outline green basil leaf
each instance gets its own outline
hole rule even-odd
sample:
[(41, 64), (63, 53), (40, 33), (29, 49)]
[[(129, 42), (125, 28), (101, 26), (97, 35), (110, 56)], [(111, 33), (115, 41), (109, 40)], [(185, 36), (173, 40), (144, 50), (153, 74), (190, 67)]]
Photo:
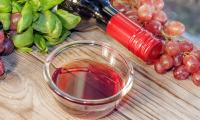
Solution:
[(32, 5), (33, 11), (39, 11), (41, 8), (41, 2), (40, 1), (42, 0), (30, 0), (30, 4)]
[(0, 13), (7, 13), (11, 12), (12, 9), (11, 0), (0, 0)]
[(66, 39), (71, 33), (70, 31), (65, 31), (65, 33), (58, 39), (51, 40), (53, 39), (48, 39), (47, 43), (49, 47), (50, 46), (54, 46), (59, 44), (65, 41)]
[(72, 14), (67, 11), (60, 9), (59, 8), (56, 12), (57, 15), (61, 21), (63, 25), (66, 29), (70, 30), (74, 28), (79, 24), (81, 20), (80, 16), (77, 16)]
[(50, 33), (49, 33), (46, 35), (52, 38), (59, 38), (62, 32), (62, 23), (61, 22), (56, 15), (54, 15), (56, 20), (55, 25), (55, 26), (54, 30)]
[(5, 30), (9, 30), (10, 24), (10, 13), (0, 13), (0, 22), (2, 22), (3, 26), (4, 31)]
[(37, 47), (39, 50), (40, 51), (42, 51), (40, 52), (48, 50), (47, 47), (46, 42), (42, 35), (38, 34), (35, 34), (34, 39), (34, 43)]
[(22, 16), (19, 21), (17, 27), (17, 32), (20, 33), (29, 27), (32, 23), (33, 17), (32, 8), (30, 4), (28, 3), (30, 2), (26, 2), (26, 3), (23, 8), (21, 14)]
[(18, 0), (16, 1), (20, 4), (24, 4), (28, 1), (26, 0)]
[(42, 4), (41, 7), (41, 11), (45, 11), (50, 9), (59, 4), (63, 2), (65, 0), (40, 0)]
[(33, 22), (37, 21), (39, 18), (40, 14), (38, 12), (34, 12), (33, 15)]
[(14, 45), (16, 48), (28, 47), (32, 45), (34, 41), (33, 36), (33, 31), (32, 27), (29, 27), (25, 32), (18, 34), (14, 35), (12, 38)]
[(12, 13), (21, 12), (22, 10), (22, 6), (17, 2), (13, 0), (12, 3)]
[(48, 10), (43, 12), (39, 15), (39, 16), (38, 20), (33, 23), (32, 25), (34, 29), (34, 30), (38, 31), (42, 33), (48, 33), (46, 34), (53, 33), (51, 32), (55, 29), (56, 23), (56, 18), (54, 14)]
[(23, 48), (18, 48), (17, 51), (25, 53), (28, 53), (33, 51), (33, 49), (31, 48), (25, 47), (21, 47)]

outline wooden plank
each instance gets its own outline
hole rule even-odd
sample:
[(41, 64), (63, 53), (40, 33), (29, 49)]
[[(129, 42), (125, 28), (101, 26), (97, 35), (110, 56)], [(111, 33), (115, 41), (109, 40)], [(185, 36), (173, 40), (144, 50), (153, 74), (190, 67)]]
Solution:
[(26, 54), (17, 53), (13, 53), (11, 56), (7, 57), (4, 59), (8, 73), (6, 79), (0, 82), (0, 118), (4, 120), (12, 120), (17, 119), (21, 120), (30, 119), (37, 120), (52, 119), (67, 120), (65, 119), (72, 120), (76, 120), (76, 118), (74, 118), (69, 115), (57, 105), (57, 103), (50, 92), (50, 91), (41, 73), (42, 73), (42, 69), (43, 63), (39, 61), (30, 55)]
[[(28, 54), (18, 53), (13, 53), (12, 55), (4, 58), (5, 63), (7, 70), (7, 76), (5, 80), (0, 81), (0, 119), (3, 120), (27, 120), (25, 119), (34, 120), (76, 120), (79, 118), (75, 118), (70, 115), (63, 109), (62, 109), (54, 98), (51, 92), (51, 91), (45, 81), (42, 74), (43, 62), (37, 59), (33, 56)], [(110, 116), (104, 119), (110, 120), (115, 119), (123, 120), (127, 119), (117, 111)]]
[(123, 52), (127, 57), (131, 59), (135, 69), (135, 83), (132, 90), (123, 102), (121, 108), (120, 106), (118, 110), (124, 115), (131, 119), (168, 119), (168, 120), (172, 119), (176, 120), (177, 119), (190, 120), (188, 119), (197, 120), (200, 118), (200, 102), (199, 100), (200, 94), (198, 93), (199, 89), (198, 87), (194, 86), (190, 80), (186, 81), (177, 81), (173, 78), (172, 73), (168, 73), (165, 75), (158, 75), (151, 66), (145, 64), (131, 53), (129, 52), (123, 47), (109, 37), (104, 35), (105, 33), (98, 29), (96, 29), (82, 33), (77, 33), (73, 35), (68, 41), (89, 39), (90, 40), (105, 41), (113, 45), (117, 49)]
[[(129, 58), (130, 58), (135, 70), (135, 78), (134, 85), (130, 92), (123, 100), (120, 105), (111, 115), (104, 118), (101, 120), (200, 120), (200, 93), (198, 92), (200, 88), (194, 86), (190, 80), (184, 81), (177, 81), (173, 79), (172, 73), (168, 73), (164, 75), (160, 75), (155, 72), (152, 66), (147, 65), (140, 60), (126, 49), (109, 37), (105, 35), (105, 33), (96, 27), (95, 29), (86, 32), (74, 33), (66, 42), (70, 41), (90, 39), (91, 40), (105, 41), (109, 43), (114, 47), (125, 54)], [(23, 120), (27, 119), (40, 120), (48, 119), (57, 120), (74, 120), (78, 119), (71, 116), (63, 109), (59, 106), (57, 102), (52, 95), (49, 88), (46, 83), (43, 77), (42, 72), (42, 67), (45, 60), (46, 55), (41, 55), (36, 52), (30, 53), (32, 54), (15, 53), (10, 56), (4, 58), (7, 67), (9, 72), (6, 80), (0, 82), (0, 119), (5, 120), (16, 119)], [(77, 54), (85, 54), (81, 52)]]

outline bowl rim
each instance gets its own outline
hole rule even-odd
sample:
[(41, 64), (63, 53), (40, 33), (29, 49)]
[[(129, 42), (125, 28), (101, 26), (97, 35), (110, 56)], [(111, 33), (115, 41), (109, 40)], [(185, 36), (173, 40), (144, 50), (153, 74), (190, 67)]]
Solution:
[[(132, 87), (134, 79), (133, 80), (134, 71), (133, 66), (129, 59), (130, 58), (124, 57), (126, 56), (112, 46), (111, 48), (111, 45), (105, 42), (100, 41), (88, 40), (76, 40), (78, 41), (74, 41), (63, 44), (58, 47), (49, 54), (46, 59), (45, 62), (43, 69), (43, 74), (46, 81), (51, 89), (54, 93), (62, 98), (74, 103), (80, 104), (91, 105), (97, 105), (109, 103), (118, 100), (122, 97), (126, 95)], [(127, 82), (122, 89), (115, 94), (109, 97), (101, 99), (89, 100), (91, 99), (83, 99), (72, 96), (64, 92), (57, 87), (53, 81), (51, 77), (50, 71), (50, 66), (51, 62), (55, 56), (56, 56), (64, 50), (68, 49), (74, 46), (79, 44), (96, 45), (103, 47), (107, 47), (108, 48), (113, 50), (111, 51), (115, 51), (123, 60), (127, 66), (128, 71), (127, 74), (128, 75), (129, 73), (129, 77), (127, 81)]]

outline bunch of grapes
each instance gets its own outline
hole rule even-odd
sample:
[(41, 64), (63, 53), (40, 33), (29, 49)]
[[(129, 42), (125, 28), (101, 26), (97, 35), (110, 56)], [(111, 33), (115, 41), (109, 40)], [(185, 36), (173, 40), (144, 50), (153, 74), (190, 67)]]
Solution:
[[(176, 37), (181, 36), (184, 31), (185, 33), (185, 26), (181, 22), (177, 21), (168, 20), (167, 14), (163, 11), (164, 5), (164, 1), (162, 0), (113, 0), (113, 2), (115, 6), (119, 11), (123, 13), (132, 20), (142, 26), (146, 29), (152, 33), (156, 36), (160, 38), (161, 37), (168, 38), (172, 38)], [(123, 4), (120, 4), (120, 2), (123, 3)], [(128, 3), (126, 4), (124, 5), (124, 3)]]
[(185, 80), (192, 76), (192, 80), (195, 85), (200, 86), (200, 50), (197, 48), (188, 40), (182, 39), (181, 41), (180, 37), (185, 31), (185, 26), (181, 22), (172, 20), (168, 20), (167, 14), (163, 11), (164, 5), (164, 1), (162, 0), (112, 0), (113, 4), (119, 11), (123, 13), (133, 21), (144, 27), (147, 30), (163, 41), (164, 45), (162, 53), (159, 59), (153, 62), (156, 72), (160, 74), (163, 74), (167, 72), (172, 70), (173, 72), (174, 77), (178, 80)]
[(186, 40), (182, 40), (180, 41), (170, 41), (166, 42), (165, 46), (164, 51), (160, 58), (155, 62), (154, 67), (157, 73), (163, 74), (167, 72), (168, 71), (173, 70), (173, 74), (176, 79), (179, 80), (184, 80), (188, 79), (190, 75), (192, 75), (192, 79), (194, 84), (198, 86), (200, 86), (200, 50), (194, 47), (192, 43), (190, 41)]
[[(1, 22), (0, 23), (0, 55), (3, 56), (11, 54), (14, 50), (14, 45), (12, 41), (9, 36), (10, 35), (6, 35), (3, 29), (3, 26)], [(3, 76), (5, 72), (5, 69), (3, 60), (0, 58), (0, 76)]]

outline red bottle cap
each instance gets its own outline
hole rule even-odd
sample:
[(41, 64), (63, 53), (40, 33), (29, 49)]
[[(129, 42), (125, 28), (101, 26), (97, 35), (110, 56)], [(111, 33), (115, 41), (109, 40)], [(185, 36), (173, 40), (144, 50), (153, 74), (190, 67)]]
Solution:
[(106, 31), (106, 32), (114, 38), (128, 49), (133, 53), (145, 61), (146, 61), (158, 58), (162, 50), (162, 42), (156, 38), (149, 32), (145, 30), (134, 22), (130, 20), (124, 15), (121, 13), (119, 13), (112, 17), (107, 26)]

